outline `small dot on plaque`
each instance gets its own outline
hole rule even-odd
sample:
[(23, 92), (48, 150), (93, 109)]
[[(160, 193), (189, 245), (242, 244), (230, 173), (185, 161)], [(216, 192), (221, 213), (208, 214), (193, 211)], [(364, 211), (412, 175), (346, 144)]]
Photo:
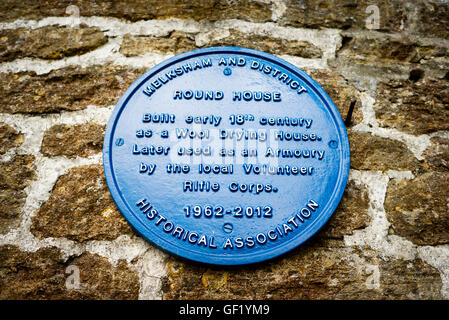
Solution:
[(115, 144), (117, 145), (115, 146), (122, 146), (124, 143), (124, 139), (123, 138), (119, 138), (117, 139)]
[(233, 225), (230, 223), (225, 223), (223, 226), (223, 231), (227, 233), (231, 233), (233, 229)]
[(228, 67), (223, 70), (224, 75), (228, 76), (232, 74), (232, 70)]
[(338, 146), (338, 142), (335, 140), (331, 140), (329, 143), (329, 147), (333, 149), (336, 149)]

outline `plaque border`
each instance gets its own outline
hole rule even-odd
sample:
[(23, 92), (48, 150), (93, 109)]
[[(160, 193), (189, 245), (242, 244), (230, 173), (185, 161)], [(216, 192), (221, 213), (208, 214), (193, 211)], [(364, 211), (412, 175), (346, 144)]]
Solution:
[[(288, 62), (271, 54), (254, 49), (229, 46), (231, 47), (211, 47), (198, 49), (176, 55), (157, 64), (148, 70), (132, 83), (122, 95), (114, 108), (108, 121), (104, 137), (103, 152), (103, 163), (105, 178), (113, 199), (117, 206), (132, 228), (142, 237), (163, 251), (183, 259), (206, 264), (227, 266), (251, 264), (273, 259), (292, 250), (307, 241), (323, 227), (330, 218), (339, 204), (347, 183), (350, 165), (350, 154), (349, 141), (344, 123), (334, 103), (325, 91), (314, 79), (299, 68)], [(337, 129), (341, 158), (338, 177), (335, 187), (319, 217), (300, 234), (281, 244), (269, 250), (237, 255), (209, 254), (184, 248), (176, 245), (154, 232), (136, 218), (133, 210), (129, 207), (124, 199), (122, 191), (118, 188), (111, 159), (110, 149), (115, 146), (112, 140), (116, 125), (122, 112), (129, 100), (146, 81), (167, 67), (184, 60), (205, 55), (218, 53), (227, 54), (242, 54), (262, 59), (281, 66), (299, 78), (315, 91), (314, 93), (322, 100), (333, 119)], [(154, 235), (149, 238), (148, 234)]]

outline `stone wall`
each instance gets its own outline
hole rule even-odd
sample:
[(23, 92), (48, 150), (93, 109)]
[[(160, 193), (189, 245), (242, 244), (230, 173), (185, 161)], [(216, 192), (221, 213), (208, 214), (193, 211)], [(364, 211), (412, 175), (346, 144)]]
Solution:
[[(251, 299), (449, 299), (449, 1), (349, 0), (200, 0), (133, 0), (125, 2), (98, 0), (57, 1), (3, 0), (0, 7), (0, 299), (138, 299), (211, 299), (228, 298)], [(154, 248), (133, 232), (116, 207), (110, 195), (103, 175), (101, 150), (105, 125), (121, 93), (145, 70), (175, 54), (193, 49), (221, 45), (245, 46), (273, 53), (305, 70), (322, 85), (334, 101), (347, 125), (351, 146), (351, 168), (349, 180), (342, 202), (329, 223), (307, 243), (280, 258), (261, 264), (229, 269), (210, 268), (181, 261)], [(351, 119), (346, 117), (353, 100), (355, 104)]]

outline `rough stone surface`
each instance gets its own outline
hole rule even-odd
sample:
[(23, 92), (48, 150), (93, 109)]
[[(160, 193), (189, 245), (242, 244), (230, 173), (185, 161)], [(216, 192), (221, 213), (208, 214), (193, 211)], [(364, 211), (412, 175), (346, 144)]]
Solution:
[(390, 232), (404, 237), (418, 245), (436, 245), (449, 243), (449, 212), (448, 208), (449, 198), (448, 192), (449, 178), (449, 173), (434, 172), (430, 173), (426, 173), (412, 180), (389, 181), (385, 202), (385, 207), (388, 219), (391, 224)]
[(367, 212), (369, 205), (369, 196), (366, 187), (358, 184), (353, 181), (348, 181), (346, 188), (340, 203), (330, 219), (318, 234), (317, 236), (325, 238), (343, 238), (344, 235), (349, 235), (353, 234), (353, 230), (362, 229), (368, 226), (371, 220)]
[[(448, 51), (447, 46), (439, 41), (424, 39), (417, 37), (412, 37), (402, 33), (387, 34), (373, 31), (342, 32), (342, 44), (336, 53), (336, 57), (328, 60), (329, 64), (343, 74), (348, 80), (359, 82), (361, 77), (370, 86), (375, 87), (373, 81), (384, 83), (390, 80), (409, 79), (413, 83), (429, 76), (435, 79), (444, 79), (449, 66)], [(362, 85), (361, 90), (367, 87), (367, 85)]]
[(39, 1), (39, 3), (32, 0), (17, 1), (11, 0), (1, 1), (0, 10), (0, 20), (12, 20), (20, 18), (25, 19), (37, 19), (49, 16), (67, 16), (66, 12), (67, 6), (74, 5), (78, 7), (80, 16), (108, 16), (135, 21), (139, 20), (175, 18), (213, 21), (221, 19), (240, 19), (258, 22), (262, 22), (271, 20), (271, 7), (268, 3), (250, 0), (232, 1), (210, 0), (193, 1), (187, 0), (134, 0), (123, 2), (107, 0), (101, 0), (93, 1), (85, 0)]
[(379, 15), (379, 25), (377, 30), (392, 32), (402, 32), (408, 34), (426, 35), (429, 36), (447, 38), (448, 33), (449, 17), (447, 3), (435, 0), (429, 1), (413, 0), (406, 3), (400, 0), (384, 0), (374, 2), (370, 0), (327, 0), (321, 1), (305, 0), (301, 1), (293, 0), (284, 0), (287, 7), (282, 18), (282, 23), (298, 27), (324, 28), (322, 27), (344, 29), (363, 29), (376, 28), (371, 19), (376, 12), (368, 6), (376, 4)]
[(174, 31), (163, 37), (147, 37), (133, 36), (129, 34), (124, 35), (120, 51), (122, 54), (128, 57), (141, 55), (152, 52), (163, 54), (170, 52), (177, 54), (195, 49), (196, 49), (195, 41), (193, 36), (181, 31)]
[(413, 31), (420, 34), (433, 37), (439, 37), (447, 39), (449, 32), (448, 28), (449, 24), (449, 7), (446, 1), (431, 0), (433, 1), (416, 1), (412, 4), (417, 4), (417, 8), (412, 8), (416, 14), (414, 16), (413, 27)]
[(405, 144), (396, 140), (376, 136), (369, 133), (350, 130), (348, 133), (350, 145), (351, 157), (351, 168), (359, 170), (378, 170), (382, 171), (395, 170), (413, 170), (419, 168), (419, 162), (409, 150)]
[(34, 162), (34, 156), (28, 155), (17, 155), (11, 160), (0, 164), (0, 234), (8, 232), (10, 228), (17, 227), (20, 221), (18, 219), (21, 215), (22, 210), (27, 195), (24, 189), (29, 186), (36, 177)]
[[(4, 300), (9, 299), (134, 299), (138, 298), (139, 285), (138, 276), (136, 272), (126, 266), (126, 261), (120, 260), (115, 267), (105, 258), (92, 253), (85, 253), (78, 257), (74, 257), (68, 260), (64, 259), (59, 249), (52, 247), (39, 249), (35, 252), (25, 252), (13, 245), (0, 246), (0, 299)], [(75, 279), (77, 273), (79, 277), (79, 286)]]
[(2, 155), (6, 153), (9, 149), (20, 146), (23, 143), (24, 139), (24, 135), (19, 132), (10, 126), (4, 123), (0, 123), (0, 155)]
[(132, 234), (131, 229), (116, 206), (110, 194), (106, 183), (101, 165), (88, 165), (70, 169), (68, 173), (61, 176), (57, 181), (49, 198), (41, 207), (33, 218), (32, 232), (37, 238), (54, 237), (62, 237), (81, 242), (91, 240), (112, 240), (123, 234)]
[(337, 71), (341, 74), (353, 85), (362, 92), (368, 90), (374, 90), (379, 82), (384, 82), (393, 79), (407, 79), (411, 70), (409, 64), (399, 63), (390, 59), (384, 63), (366, 63), (358, 59), (354, 60), (352, 57), (348, 57), (341, 54), (337, 54), (336, 58), (332, 58), (328, 60), (328, 63), (331, 68)]
[(422, 59), (417, 67), (417, 70), (421, 68), (425, 70), (425, 72), (440, 80), (447, 81), (449, 80), (449, 55), (444, 56), (446, 57), (437, 57), (429, 59)]
[(441, 292), (441, 280), (438, 271), (433, 267), (419, 259), (411, 262), (406, 260), (398, 259), (399, 260), (380, 261), (380, 280), (383, 299), (403, 299), (407, 300), (414, 299), (430, 299), (437, 300), (442, 299)]
[(406, 63), (418, 63), (426, 59), (426, 60), (447, 56), (449, 50), (443, 46), (420, 44), (405, 36), (395, 34), (394, 36), (375, 33), (362, 33), (364, 34), (348, 35), (344, 36), (343, 40), (343, 44), (338, 53), (340, 56), (344, 56), (353, 60), (359, 63), (372, 64), (387, 64), (395, 62)]
[(212, 41), (207, 46), (238, 46), (251, 48), (271, 53), (280, 55), (284, 54), (302, 57), (305, 58), (320, 58), (322, 55), (321, 49), (306, 41), (300, 41), (288, 40), (272, 37), (267, 35), (247, 34), (234, 29), (231, 29), (228, 36)]
[(0, 102), (0, 112), (7, 113), (26, 113), (30, 114), (53, 113), (65, 110), (71, 111), (84, 109), (89, 105), (107, 106), (116, 103), (121, 95), (131, 83), (135, 81), (145, 70), (141, 69), (130, 69), (126, 67), (106, 65), (107, 66), (79, 67), (67, 67), (42, 75), (37, 75), (33, 72), (23, 72), (15, 74), (9, 73), (0, 73), (0, 93), (3, 98)]
[(74, 158), (78, 156), (83, 157), (87, 157), (100, 152), (102, 150), (105, 127), (106, 126), (95, 123), (87, 123), (89, 124), (69, 125), (56, 125), (47, 130), (44, 135), (40, 153), (48, 157), (57, 156), (65, 156), (69, 158)]
[(82, 54), (103, 45), (107, 42), (107, 37), (102, 33), (98, 27), (89, 27), (80, 24), (79, 28), (69, 28), (50, 26), (31, 30), (27, 29), (10, 29), (0, 31), (0, 62), (9, 61), (20, 58), (29, 57), (47, 59), (60, 59), (64, 57)]
[[(366, 19), (370, 15), (365, 12), (366, 7), (372, 3), (371, 1), (343, 0), (326, 0), (318, 2), (311, 0), (300, 1), (290, 0), (285, 0), (287, 7), (282, 21), (286, 24), (301, 27), (322, 28), (322, 27), (343, 29), (356, 28), (364, 28)], [(382, 16), (382, 29), (394, 31), (399, 31), (400, 27), (401, 19), (406, 18), (403, 6), (398, 6), (398, 1), (379, 1), (375, 3), (378, 5), (380, 16)], [(390, 19), (393, 15), (394, 19)]]
[(164, 299), (326, 299), (436, 299), (440, 298), (441, 281), (437, 270), (419, 260), (409, 261), (396, 260), (385, 262), (381, 261), (370, 252), (361, 253), (349, 248), (340, 248), (310, 247), (303, 246), (282, 259), (261, 265), (245, 267), (237, 270), (229, 269), (210, 269), (180, 262), (175, 260), (168, 262), (169, 274), (163, 284)]
[(381, 126), (387, 128), (394, 128), (407, 133), (415, 135), (430, 133), (442, 130), (449, 130), (449, 82), (436, 79), (426, 78), (416, 82), (408, 80), (393, 80), (379, 84), (377, 95), (378, 99), (374, 105), (376, 116)]
[(335, 104), (343, 120), (346, 121), (351, 104), (352, 101), (355, 101), (354, 107), (349, 126), (355, 125), (361, 122), (363, 118), (363, 116), (360, 110), (360, 94), (356, 88), (352, 86), (340, 75), (336, 72), (317, 69), (305, 69), (306, 72), (320, 84)]
[[(231, 28), (228, 35), (224, 37), (210, 41), (207, 46), (238, 46), (256, 49), (274, 54), (284, 54), (303, 57), (304, 58), (320, 58), (322, 55), (321, 49), (310, 43), (305, 41), (294, 41), (271, 37), (265, 35), (247, 34)], [(128, 34), (124, 37), (120, 51), (126, 56), (135, 56), (144, 54), (149, 52), (164, 53), (170, 52), (177, 54), (199, 48), (196, 45), (194, 36), (180, 31), (174, 31), (163, 37), (146, 37), (132, 36)]]
[(432, 171), (440, 171), (449, 172), (449, 139), (440, 137), (433, 137), (431, 140), (431, 145), (425, 150), (424, 155), (427, 165), (428, 169)]

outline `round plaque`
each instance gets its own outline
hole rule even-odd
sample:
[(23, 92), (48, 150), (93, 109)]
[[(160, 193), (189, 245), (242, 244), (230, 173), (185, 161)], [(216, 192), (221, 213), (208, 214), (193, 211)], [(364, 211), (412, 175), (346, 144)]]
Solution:
[(118, 102), (108, 123), (104, 141), (103, 155), (105, 176), (112, 195), (118, 207), (134, 229), (155, 245), (177, 256), (204, 263), (222, 265), (238, 265), (258, 262), (278, 256), (298, 246), (318, 231), (332, 215), (340, 200), (346, 184), (349, 170), (349, 143), (343, 122), (334, 104), (326, 93), (311, 77), (295, 66), (270, 54), (251, 49), (235, 47), (217, 47), (196, 50), (178, 55), (153, 67), (132, 84)]

